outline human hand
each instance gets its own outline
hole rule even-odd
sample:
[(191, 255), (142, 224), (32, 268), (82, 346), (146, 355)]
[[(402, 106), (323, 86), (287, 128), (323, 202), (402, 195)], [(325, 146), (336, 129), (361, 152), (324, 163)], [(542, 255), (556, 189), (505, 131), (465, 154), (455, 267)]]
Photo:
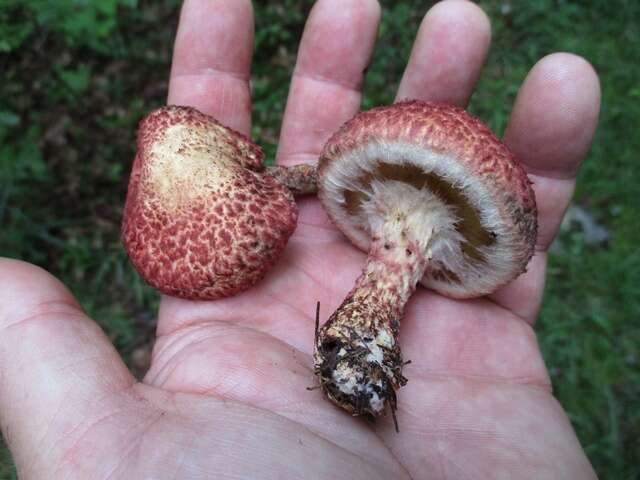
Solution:
[[(306, 391), (317, 382), (311, 372), (315, 305), (320, 300), (324, 319), (341, 302), (362, 268), (365, 257), (331, 226), (316, 199), (300, 200), (299, 224), (278, 266), (258, 285), (236, 297), (212, 302), (194, 302), (165, 297), (160, 308), (156, 342), (150, 369), (142, 382), (135, 381), (103, 333), (57, 280), (35, 267), (13, 260), (0, 260), (0, 421), (22, 478), (331, 478), (335, 479), (472, 478), (595, 478), (561, 405), (551, 395), (550, 383), (532, 328), (540, 303), (545, 278), (546, 254), (573, 191), (575, 173), (591, 139), (598, 115), (599, 87), (595, 73), (583, 59), (567, 54), (555, 54), (541, 60), (530, 72), (518, 96), (504, 137), (534, 181), (540, 215), (538, 248), (526, 274), (490, 297), (464, 301), (450, 300), (420, 287), (408, 305), (400, 336), (409, 383), (399, 391), (397, 415), (401, 434), (396, 434), (390, 417), (371, 423), (350, 417), (327, 401), (319, 391)], [(313, 9), (301, 44), (282, 129), (277, 161), (284, 165), (315, 161), (327, 137), (359, 109), (362, 77), (376, 37), (379, 9), (375, 0), (320, 0)], [(253, 39), (251, 3), (245, 0), (186, 0), (174, 52), (169, 103), (194, 106), (246, 134), (250, 124), (249, 70)], [(487, 18), (472, 2), (446, 1), (434, 7), (423, 22), (397, 96), (466, 105), (488, 49), (490, 36)]]

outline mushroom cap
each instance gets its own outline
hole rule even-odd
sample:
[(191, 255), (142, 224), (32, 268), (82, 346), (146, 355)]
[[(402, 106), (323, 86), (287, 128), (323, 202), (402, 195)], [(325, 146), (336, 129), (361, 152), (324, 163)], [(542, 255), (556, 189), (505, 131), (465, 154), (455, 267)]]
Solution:
[(222, 125), (213, 118), (189, 107), (169, 106), (156, 110), (143, 119), (139, 125), (136, 154), (130, 179), (122, 225), (122, 239), (133, 265), (147, 282), (165, 294), (190, 299), (214, 299), (239, 293), (256, 283), (276, 261), (296, 226), (297, 208), (291, 193), (271, 176), (262, 174), (264, 153), (245, 136)]
[(417, 101), (407, 101), (388, 106), (378, 107), (355, 116), (330, 138), (325, 146), (319, 162), (319, 196), (329, 216), (338, 228), (360, 249), (367, 251), (371, 242), (369, 226), (363, 214), (363, 204), (372, 192), (372, 184), (391, 181), (404, 183), (417, 189), (427, 189), (450, 207), (457, 217), (457, 258), (451, 258), (451, 252), (434, 252), (421, 281), (423, 285), (452, 298), (467, 298), (485, 295), (523, 273), (534, 251), (537, 229), (535, 197), (526, 173), (510, 151), (483, 123), (460, 108), (451, 105)]

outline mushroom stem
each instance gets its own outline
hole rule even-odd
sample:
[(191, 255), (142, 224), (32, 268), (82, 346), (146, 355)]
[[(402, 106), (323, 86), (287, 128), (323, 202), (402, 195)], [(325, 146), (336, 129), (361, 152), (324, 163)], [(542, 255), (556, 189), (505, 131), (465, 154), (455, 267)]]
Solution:
[(281, 184), (289, 188), (294, 196), (317, 193), (317, 182), (318, 178), (316, 165), (306, 164), (300, 164), (291, 166), (283, 166), (279, 165), (267, 167), (266, 172), (277, 180)]
[(401, 216), (394, 216), (392, 220), (387, 220), (373, 236), (365, 268), (354, 287), (340, 306), (317, 333), (314, 352), (315, 372), (319, 377), (321, 387), (330, 400), (354, 415), (378, 416), (384, 412), (388, 403), (395, 418), (396, 402), (395, 390), (408, 382), (402, 374), (403, 361), (397, 338), (405, 305), (413, 293), (427, 266), (430, 255), (429, 245), (434, 229), (428, 229), (429, 234), (416, 242), (408, 232), (410, 228)]

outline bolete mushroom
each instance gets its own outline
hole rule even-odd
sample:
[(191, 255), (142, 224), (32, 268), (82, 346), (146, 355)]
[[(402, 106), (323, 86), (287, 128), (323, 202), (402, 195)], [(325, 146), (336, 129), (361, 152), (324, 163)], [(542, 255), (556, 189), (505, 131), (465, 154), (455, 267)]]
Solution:
[(141, 121), (138, 132), (137, 151), (130, 179), (123, 219), (122, 232), (123, 243), (135, 268), (148, 283), (165, 294), (190, 299), (209, 300), (236, 294), (255, 284), (277, 260), (296, 224), (298, 211), (292, 194), (314, 193), (316, 189), (316, 167), (309, 165), (264, 168), (262, 150), (243, 135), (222, 125), (213, 118), (189, 107), (169, 106), (154, 111)]
[(404, 364), (397, 338), (404, 307), (419, 283), (446, 296), (460, 299), (485, 295), (523, 273), (533, 253), (537, 231), (535, 197), (526, 174), (507, 147), (483, 124), (460, 108), (449, 105), (415, 101), (408, 101), (359, 113), (330, 138), (320, 158), (318, 169), (318, 195), (332, 221), (357, 247), (368, 252), (365, 269), (345, 300), (316, 334), (314, 353), (315, 370), (322, 389), (331, 401), (355, 415), (379, 416), (390, 406), (395, 421), (396, 390), (408, 381), (401, 372)]

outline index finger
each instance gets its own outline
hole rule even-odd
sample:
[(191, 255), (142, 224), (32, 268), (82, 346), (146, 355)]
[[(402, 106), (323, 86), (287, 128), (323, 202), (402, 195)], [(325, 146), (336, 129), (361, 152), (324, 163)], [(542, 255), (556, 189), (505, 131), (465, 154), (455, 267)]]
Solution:
[(186, 0), (182, 8), (175, 44), (169, 87), (168, 103), (194, 107), (214, 117), (223, 124), (245, 134), (249, 134), (251, 121), (250, 68), (253, 50), (254, 32), (253, 8), (250, 0)]

